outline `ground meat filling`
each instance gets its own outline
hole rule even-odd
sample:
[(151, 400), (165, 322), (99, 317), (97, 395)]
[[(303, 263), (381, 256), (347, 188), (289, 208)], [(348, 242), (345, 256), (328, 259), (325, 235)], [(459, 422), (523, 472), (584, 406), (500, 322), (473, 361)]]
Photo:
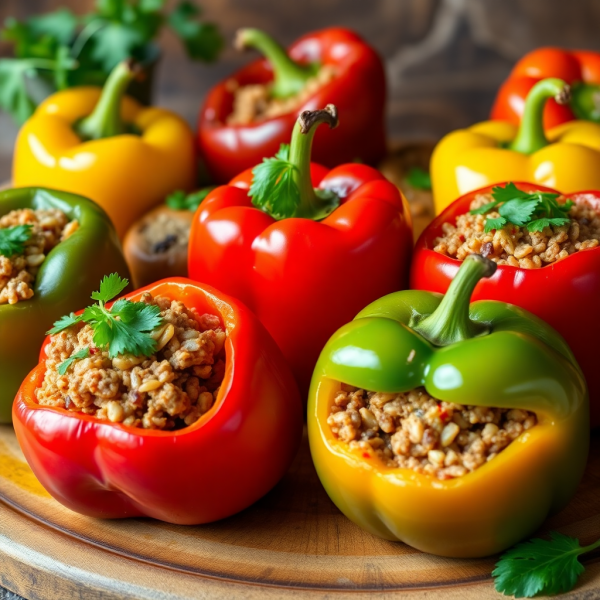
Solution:
[(297, 95), (286, 98), (274, 98), (271, 94), (271, 85), (259, 84), (240, 86), (233, 80), (228, 81), (227, 85), (229, 90), (234, 94), (233, 110), (227, 118), (227, 125), (245, 125), (273, 118), (296, 111), (313, 95), (320, 89), (329, 83), (335, 76), (335, 69), (328, 64), (319, 69), (315, 76), (307, 80), (306, 84)]
[(145, 246), (145, 251), (150, 254), (164, 254), (168, 252), (175, 253), (182, 252), (187, 253), (191, 223), (189, 220), (183, 219), (165, 212), (161, 212), (154, 219), (146, 221), (139, 230), (142, 239)]
[(29, 299), (34, 296), (33, 284), (38, 271), (46, 256), (53, 248), (66, 239), (78, 229), (79, 225), (77, 220), (70, 221), (63, 211), (56, 209), (43, 210), (21, 209), (12, 211), (0, 218), (0, 229), (9, 228), (21, 225), (32, 225), (31, 236), (24, 246), (24, 253), (13, 255), (9, 257), (0, 255), (0, 304), (15, 304), (20, 301)]
[(476, 469), (492, 459), (525, 431), (536, 425), (537, 421), (535, 414), (526, 410), (493, 408), (455, 404), (434, 399), (422, 388), (399, 394), (370, 392), (343, 384), (337, 393), (327, 421), (334, 435), (354, 449), (361, 449), (365, 455), (379, 457), (386, 466), (406, 468), (443, 480), (460, 477)]
[[(484, 230), (487, 217), (496, 218), (500, 216), (498, 212), (492, 211), (485, 215), (464, 214), (457, 217), (456, 224), (444, 223), (442, 227), (444, 235), (435, 240), (434, 251), (461, 260), (472, 253), (481, 254), (501, 265), (508, 265), (528, 269), (536, 269), (564, 258), (578, 251), (598, 246), (600, 238), (600, 217), (594, 208), (586, 203), (577, 203), (569, 210), (570, 223), (563, 226), (549, 226), (541, 232), (530, 232), (524, 227), (518, 227), (511, 224), (486, 234)], [(487, 194), (476, 195), (470, 206), (472, 210), (492, 201), (492, 196)], [(563, 197), (558, 199), (560, 205), (567, 200)]]
[[(93, 346), (91, 327), (87, 325), (74, 326), (53, 336), (46, 348), (46, 373), (42, 384), (36, 393), (38, 404), (47, 406), (59, 407), (130, 426), (151, 429), (172, 430), (191, 425), (212, 407), (223, 379), (225, 368), (224, 344), (226, 336), (218, 317), (210, 314), (199, 315), (194, 309), (189, 309), (181, 302), (145, 293), (140, 301), (159, 306), (165, 324), (152, 335), (157, 341), (157, 352), (150, 357), (119, 356), (110, 360), (107, 351), (101, 351)], [(91, 357), (74, 361), (62, 377), (57, 369), (60, 364), (82, 348), (90, 348)]]

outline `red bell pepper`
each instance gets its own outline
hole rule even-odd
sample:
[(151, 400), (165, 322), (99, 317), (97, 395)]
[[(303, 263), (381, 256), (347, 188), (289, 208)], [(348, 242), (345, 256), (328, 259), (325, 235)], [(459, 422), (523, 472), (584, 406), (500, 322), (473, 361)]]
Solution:
[(600, 53), (591, 51), (570, 51), (558, 48), (548, 47), (534, 50), (517, 62), (509, 77), (501, 86), (492, 109), (491, 118), (495, 120), (505, 120), (519, 125), (522, 117), (526, 98), (532, 87), (539, 81), (550, 77), (559, 78), (567, 82), (572, 87), (572, 99), (570, 105), (561, 105), (552, 99), (547, 102), (544, 113), (544, 127), (549, 129), (568, 121), (579, 119), (600, 122)]
[[(258, 49), (267, 58), (254, 61), (214, 87), (208, 94), (199, 116), (199, 144), (210, 174), (216, 183), (225, 183), (245, 169), (251, 168), (264, 158), (275, 154), (281, 143), (288, 142), (298, 114), (305, 109), (313, 110), (328, 103), (334, 103), (346, 119), (335, 135), (327, 131), (320, 131), (317, 136), (318, 142), (314, 156), (315, 161), (331, 167), (358, 159), (368, 164), (375, 164), (384, 156), (386, 149), (384, 126), (386, 89), (384, 68), (380, 56), (354, 32), (341, 28), (329, 28), (305, 35), (294, 43), (287, 52), (264, 33), (254, 29), (240, 30), (238, 40), (241, 45)], [(335, 74), (332, 80), (317, 90), (298, 108), (280, 116), (254, 122), (248, 125), (230, 125), (225, 122), (232, 111), (235, 85), (266, 84), (273, 81), (273, 94), (282, 97), (294, 96), (315, 73), (315, 65), (335, 67)]]
[[(472, 296), (472, 301), (493, 300), (515, 304), (540, 317), (560, 333), (570, 346), (586, 378), (590, 395), (592, 427), (600, 425), (600, 375), (596, 353), (591, 350), (594, 342), (600, 335), (600, 321), (597, 305), (600, 294), (600, 246), (579, 251), (550, 265), (537, 269), (524, 269), (507, 265), (499, 265), (493, 277), (480, 280)], [(471, 202), (477, 194), (490, 192), (493, 185), (462, 196), (446, 208), (424, 231), (415, 246), (410, 283), (412, 289), (425, 290), (444, 293), (463, 262), (434, 251), (435, 239), (442, 235), (442, 225), (447, 222), (454, 224), (457, 216), (468, 212)], [(588, 202), (600, 212), (600, 192), (584, 191), (566, 195), (573, 203)], [(516, 183), (517, 187), (526, 191), (539, 190), (556, 193), (553, 189), (527, 183)]]
[[(293, 132), (288, 161), (267, 160), (253, 171), (249, 170), (209, 194), (197, 211), (191, 228), (188, 265), (190, 277), (211, 284), (244, 301), (256, 314), (276, 340), (292, 368), (304, 398), (316, 360), (327, 339), (344, 323), (353, 318), (359, 310), (375, 299), (406, 286), (411, 249), (411, 224), (408, 206), (398, 189), (373, 168), (360, 164), (344, 164), (330, 171), (309, 161), (312, 139), (319, 123), (338, 124), (334, 106), (324, 110), (306, 111), (300, 115)], [(262, 210), (252, 206), (260, 203), (255, 192), (260, 168), (269, 163), (282, 170), (268, 190), (285, 206), (295, 192), (298, 204), (285, 217), (268, 215), (270, 199)]]
[(261, 324), (242, 304), (209, 287), (181, 278), (162, 280), (125, 297), (136, 300), (145, 291), (183, 301), (186, 306), (219, 315), (226, 330), (226, 371), (215, 406), (191, 426), (174, 432), (127, 427), (64, 409), (37, 405), (34, 392), (42, 383), (45, 372), (45, 355), (42, 348), (41, 362), (22, 384), (13, 407), (14, 428), (27, 461), (42, 484), (57, 500), (72, 510), (93, 517), (113, 518), (147, 516), (178, 524), (200, 524), (227, 517), (244, 509), (269, 491), (285, 473), (296, 452), (302, 432), (302, 407), (294, 380), (277, 346)]

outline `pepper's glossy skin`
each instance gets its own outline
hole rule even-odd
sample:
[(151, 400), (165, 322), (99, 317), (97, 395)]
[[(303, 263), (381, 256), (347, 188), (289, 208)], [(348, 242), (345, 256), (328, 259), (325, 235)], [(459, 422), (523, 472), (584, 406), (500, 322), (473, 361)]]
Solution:
[[(597, 300), (600, 296), (600, 246), (575, 253), (566, 258), (539, 269), (528, 270), (500, 264), (492, 278), (480, 280), (474, 292), (472, 300), (495, 300), (513, 303), (537, 315), (560, 333), (568, 343), (586, 377), (590, 395), (591, 423), (593, 427), (600, 425), (600, 377), (595, 353), (590, 351), (591, 341), (600, 337), (600, 317), (596, 317), (598, 312)], [(459, 198), (444, 210), (425, 230), (416, 244), (411, 269), (411, 288), (445, 293), (462, 262), (434, 251), (435, 239), (442, 234), (442, 225), (446, 222), (455, 223), (457, 216), (468, 212), (471, 202), (478, 193), (490, 193), (492, 185)], [(600, 211), (600, 192), (578, 192), (567, 196), (576, 203), (583, 202), (590, 204)], [(551, 192), (556, 190), (527, 183), (516, 183), (519, 188), (528, 191), (541, 190)], [(580, 327), (573, 319), (573, 314), (584, 315), (585, 325)]]
[(242, 304), (209, 287), (181, 278), (172, 278), (149, 286), (127, 296), (137, 300), (144, 291), (182, 301), (186, 306), (219, 315), (226, 330), (226, 372), (214, 407), (191, 426), (172, 432), (132, 428), (57, 408), (42, 407), (35, 403), (34, 392), (43, 380), (45, 369), (44, 358), (23, 383), (14, 405), (14, 426), (21, 447), (30, 466), (42, 484), (57, 500), (74, 511), (94, 517), (111, 518), (146, 516), (177, 524), (202, 524), (227, 517), (244, 509), (269, 491), (285, 473), (296, 452), (302, 433), (302, 407), (293, 378), (277, 346), (261, 324)]
[(459, 196), (488, 185), (508, 181), (526, 181), (558, 189), (565, 194), (584, 189), (600, 189), (600, 125), (583, 121), (571, 121), (546, 132), (550, 144), (530, 155), (503, 148), (501, 144), (512, 141), (516, 136), (518, 127), (508, 122), (496, 121), (487, 121), (463, 130), (454, 131), (443, 138), (435, 148), (431, 162), (431, 173), (435, 207), (437, 215)]
[(78, 219), (79, 229), (49, 252), (36, 277), (33, 297), (13, 305), (0, 305), (0, 423), (10, 422), (12, 403), (22, 381), (37, 362), (40, 346), (54, 321), (88, 303), (91, 295), (104, 275), (116, 272), (123, 277), (130, 277), (115, 230), (104, 211), (88, 199), (64, 192), (38, 188), (9, 189), (0, 193), (0, 216), (12, 211), (25, 208), (40, 209), (58, 208), (66, 213), (70, 219)]
[(163, 109), (144, 107), (129, 97), (124, 98), (121, 106), (124, 122), (133, 124), (141, 131), (141, 135), (127, 134), (83, 142), (72, 127), (75, 123), (92, 113), (101, 95), (101, 88), (83, 87), (61, 91), (46, 99), (20, 130), (16, 144), (13, 167), (13, 181), (16, 186), (40, 185), (81, 194), (92, 199), (102, 206), (114, 223), (120, 238), (124, 236), (129, 226), (151, 208), (164, 200), (165, 196), (177, 189), (189, 190), (193, 187), (195, 174), (194, 136), (188, 125), (178, 116)]
[[(517, 62), (510, 75), (500, 88), (491, 112), (491, 119), (506, 121), (516, 124), (520, 123), (526, 98), (532, 87), (539, 81), (548, 77), (559, 77), (575, 88), (579, 86), (600, 86), (600, 53), (591, 51), (572, 51), (551, 47), (537, 49), (527, 54)], [(577, 119), (592, 118), (592, 115), (585, 116), (586, 107), (574, 105), (560, 105), (551, 99), (544, 109), (544, 125), (546, 129), (551, 129), (563, 123)], [(574, 100), (577, 104), (577, 95)], [(596, 116), (593, 120), (598, 120)]]
[[(471, 303), (470, 319), (491, 326), (490, 334), (436, 348), (408, 326), (412, 317), (429, 315), (439, 306), (441, 295), (420, 291), (406, 291), (388, 295), (365, 308), (357, 317), (334, 334), (321, 353), (313, 378), (308, 408), (308, 428), (311, 452), (319, 477), (331, 499), (346, 516), (366, 530), (385, 539), (401, 541), (428, 553), (451, 557), (481, 557), (499, 552), (534, 532), (549, 514), (561, 509), (573, 495), (585, 467), (589, 441), (588, 401), (584, 380), (564, 340), (545, 323), (518, 307), (496, 302)], [(326, 421), (341, 382), (379, 392), (402, 392), (423, 385), (434, 398), (463, 404), (526, 409), (538, 413), (538, 424), (521, 436), (489, 462), (463, 477), (443, 481), (405, 469), (387, 467), (377, 458), (336, 439)]]
[(288, 143), (298, 114), (304, 110), (312, 110), (330, 103), (336, 105), (343, 118), (339, 127), (333, 132), (322, 128), (317, 132), (313, 155), (314, 161), (331, 167), (360, 158), (366, 164), (376, 164), (386, 153), (384, 118), (386, 89), (384, 68), (381, 59), (373, 48), (368, 45), (354, 32), (341, 28), (330, 28), (304, 35), (289, 48), (289, 56), (299, 63), (315, 63), (335, 66), (336, 74), (332, 81), (319, 89), (301, 106), (287, 114), (247, 125), (226, 125), (226, 118), (232, 112), (233, 98), (231, 82), (243, 85), (268, 83), (273, 76), (270, 64), (264, 59), (254, 61), (219, 84), (210, 91), (200, 112), (198, 129), (199, 145), (209, 171), (215, 183), (225, 183), (241, 172), (258, 164), (263, 158), (275, 155), (282, 143)]
[(247, 192), (253, 175), (249, 169), (231, 181), (231, 185), (219, 187), (209, 194), (196, 213), (190, 236), (188, 267), (190, 278), (208, 283), (242, 300), (258, 317), (278, 343), (293, 371), (304, 399), (308, 390), (311, 375), (320, 351), (330, 335), (368, 303), (381, 295), (405, 288), (412, 246), (410, 212), (406, 201), (395, 187), (373, 168), (358, 164), (342, 165), (330, 171), (313, 163), (311, 167), (312, 184), (318, 189), (334, 189), (341, 197), (341, 205), (321, 222), (300, 218), (292, 218), (279, 221), (253, 206)]

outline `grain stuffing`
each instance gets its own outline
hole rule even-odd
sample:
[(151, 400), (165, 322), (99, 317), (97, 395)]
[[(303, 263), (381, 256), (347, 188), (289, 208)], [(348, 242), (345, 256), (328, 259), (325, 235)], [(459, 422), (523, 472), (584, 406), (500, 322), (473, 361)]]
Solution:
[(405, 468), (443, 480), (464, 476), (488, 462), (523, 433), (538, 424), (535, 414), (526, 410), (493, 408), (455, 404), (434, 399), (422, 387), (403, 393), (378, 393), (342, 384), (334, 399), (327, 422), (336, 438), (349, 444), (349, 448), (361, 450), (365, 458), (377, 457), (387, 466)]
[[(56, 407), (90, 415), (115, 423), (148, 429), (175, 430), (191, 425), (212, 407), (222, 382), (225, 370), (224, 344), (226, 336), (219, 318), (211, 314), (198, 315), (197, 310), (187, 308), (182, 302), (146, 293), (141, 298), (142, 302), (158, 306), (164, 322), (160, 328), (151, 334), (157, 343), (155, 354), (149, 357), (143, 356), (121, 355), (111, 359), (107, 351), (94, 347), (92, 327), (80, 323), (53, 336), (46, 348), (46, 370), (43, 382), (36, 392), (39, 405)], [(58, 366), (84, 348), (90, 349), (88, 358), (74, 360), (63, 376), (59, 373)]]
[(24, 244), (24, 252), (8, 256), (0, 255), (0, 304), (15, 304), (20, 301), (27, 300), (33, 297), (34, 293), (33, 285), (37, 274), (48, 253), (62, 241), (66, 239), (78, 229), (79, 225), (77, 220), (70, 220), (65, 213), (57, 209), (41, 209), (35, 210), (27, 208), (12, 211), (0, 218), (0, 229), (6, 229), (23, 225), (31, 225), (31, 234), (29, 238)]
[(233, 109), (227, 120), (227, 125), (246, 125), (274, 118), (297, 111), (307, 100), (323, 87), (332, 81), (335, 76), (335, 69), (328, 64), (319, 69), (315, 76), (308, 79), (305, 85), (298, 94), (285, 98), (274, 98), (271, 93), (271, 84), (256, 84), (241, 86), (234, 80), (227, 81), (228, 90), (234, 94)]
[[(481, 254), (500, 265), (507, 265), (528, 269), (537, 269), (562, 259), (578, 251), (597, 247), (600, 240), (600, 217), (596, 211), (589, 203), (574, 203), (568, 214), (570, 222), (562, 226), (549, 226), (540, 232), (529, 232), (526, 227), (520, 227), (510, 224), (487, 233), (484, 230), (487, 218), (497, 218), (501, 215), (494, 210), (485, 215), (465, 214), (457, 216), (455, 224), (445, 222), (442, 226), (443, 235), (434, 241), (434, 251), (462, 261), (471, 253)], [(475, 197), (470, 206), (471, 211), (493, 201), (491, 194), (480, 194)], [(565, 198), (560, 196), (558, 204), (564, 204)]]

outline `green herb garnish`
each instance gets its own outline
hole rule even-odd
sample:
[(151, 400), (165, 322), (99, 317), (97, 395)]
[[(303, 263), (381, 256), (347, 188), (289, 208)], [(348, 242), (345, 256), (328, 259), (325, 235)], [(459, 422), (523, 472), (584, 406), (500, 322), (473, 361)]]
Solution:
[(252, 199), (252, 204), (266, 212), (278, 220), (292, 217), (300, 203), (300, 190), (293, 176), (297, 167), (289, 161), (290, 144), (281, 144), (280, 148), (274, 157), (266, 158), (252, 170), (253, 178), (249, 193)]
[(411, 167), (408, 171), (405, 177), (408, 184), (412, 187), (416, 189), (428, 191), (432, 189), (431, 180), (430, 174), (425, 170), (418, 167)]
[(0, 228), (0, 254), (6, 257), (10, 257), (24, 252), (24, 247), (27, 241), (31, 238), (32, 232), (32, 225), (19, 225), (14, 227), (4, 228)]
[(200, 189), (201, 190), (188, 194), (182, 190), (178, 190), (174, 192), (167, 197), (165, 202), (168, 207), (174, 210), (182, 210), (195, 211), (206, 197), (216, 186), (211, 186)]
[(485, 233), (504, 227), (508, 223), (519, 227), (525, 226), (529, 232), (540, 232), (549, 225), (561, 226), (569, 223), (570, 219), (568, 213), (574, 203), (570, 200), (561, 205), (556, 201), (560, 194), (537, 191), (533, 192), (526, 192), (519, 189), (512, 182), (503, 187), (496, 186), (492, 190), (493, 201), (470, 211), (470, 214), (478, 214), (483, 215), (495, 209), (501, 216), (497, 218), (487, 218), (485, 226)]
[(102, 279), (99, 291), (93, 293), (92, 297), (97, 303), (85, 309), (80, 316), (76, 316), (72, 313), (56, 321), (48, 334), (53, 335), (77, 323), (83, 322), (89, 325), (93, 331), (93, 339), (95, 346), (101, 349), (108, 349), (109, 357), (114, 359), (117, 355), (130, 354), (137, 356), (149, 356), (153, 354), (156, 348), (156, 341), (149, 334), (162, 325), (163, 321), (158, 306), (146, 304), (142, 302), (132, 302), (126, 299), (118, 299), (109, 310), (104, 304), (111, 300), (125, 289), (129, 282), (114, 273)]
[(600, 540), (583, 548), (577, 539), (557, 532), (552, 532), (549, 540), (537, 538), (517, 545), (503, 554), (492, 574), (495, 579), (495, 587), (497, 591), (517, 598), (559, 594), (569, 592), (575, 585), (584, 568), (577, 558), (581, 555), (590, 552), (600, 547)]
[(57, 369), (58, 372), (61, 376), (66, 374), (67, 371), (74, 361), (84, 359), (90, 357), (90, 352), (88, 347), (81, 349), (60, 364)]
[[(80, 17), (66, 8), (20, 21), (12, 17), (6, 18), (0, 39), (13, 44), (14, 58), (0, 59), (0, 108), (9, 112), (18, 123), (23, 123), (33, 112), (37, 103), (55, 90), (78, 85), (102, 85), (112, 70), (117, 64), (130, 57), (145, 65), (158, 55), (155, 42), (166, 25), (179, 37), (189, 57), (194, 60), (214, 61), (224, 46), (223, 39), (216, 25), (202, 21), (200, 8), (188, 0), (181, 1), (171, 10), (166, 10), (167, 0), (95, 0), (95, 10)], [(34, 87), (27, 84), (27, 78), (36, 80)]]

